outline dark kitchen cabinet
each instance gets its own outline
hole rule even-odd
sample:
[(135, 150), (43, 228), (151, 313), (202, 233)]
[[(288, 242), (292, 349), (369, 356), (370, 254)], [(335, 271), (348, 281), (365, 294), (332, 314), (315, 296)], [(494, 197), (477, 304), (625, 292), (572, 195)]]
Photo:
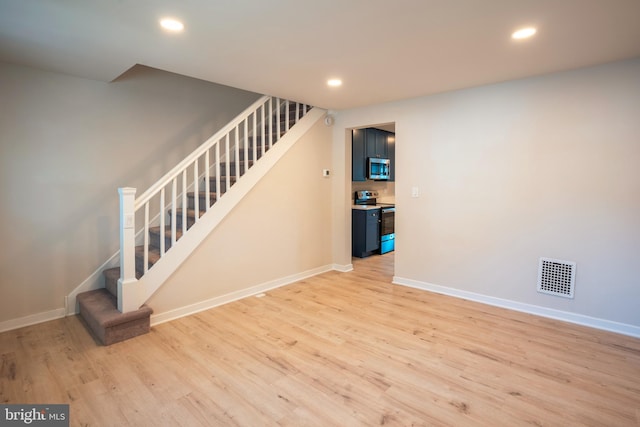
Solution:
[(395, 180), (395, 133), (373, 128), (367, 128), (363, 129), (354, 129), (352, 132), (352, 181), (367, 181), (367, 158), (371, 157), (376, 158), (387, 158), (392, 159), (391, 166), (391, 175), (390, 182)]
[(366, 157), (383, 158), (388, 158), (388, 144), (387, 140), (388, 138), (389, 132), (377, 129), (369, 128), (366, 131), (365, 142), (366, 140)]
[(395, 181), (395, 133), (389, 133), (387, 140), (388, 153), (388, 157), (390, 160), (390, 176), (388, 181)]
[(380, 209), (370, 209), (366, 210), (356, 209), (352, 209), (352, 255), (358, 257), (363, 258), (371, 255), (380, 250)]
[(366, 181), (366, 162), (365, 135), (366, 129), (354, 129), (352, 132), (352, 181)]

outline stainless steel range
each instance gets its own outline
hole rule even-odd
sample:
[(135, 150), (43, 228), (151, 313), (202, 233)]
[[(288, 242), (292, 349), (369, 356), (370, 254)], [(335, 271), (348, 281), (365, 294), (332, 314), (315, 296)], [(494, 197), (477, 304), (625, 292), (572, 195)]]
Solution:
[(380, 226), (380, 253), (383, 254), (395, 250), (395, 204), (383, 203), (378, 203), (377, 199), (380, 194), (376, 191), (365, 190), (355, 192), (354, 201), (354, 205), (363, 205), (380, 207), (381, 211)]
[(395, 218), (395, 205), (388, 204), (390, 205), (381, 205), (381, 233), (380, 253), (383, 254), (395, 250), (395, 230), (394, 226)]

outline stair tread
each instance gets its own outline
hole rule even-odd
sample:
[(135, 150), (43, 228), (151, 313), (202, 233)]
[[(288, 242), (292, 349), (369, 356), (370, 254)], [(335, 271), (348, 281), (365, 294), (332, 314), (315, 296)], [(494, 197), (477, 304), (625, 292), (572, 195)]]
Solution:
[[(199, 191), (198, 194), (201, 197), (206, 197), (206, 191)], [(210, 197), (217, 197), (217, 192), (210, 191), (209, 194)], [(189, 197), (195, 197), (195, 193), (193, 192), (188, 192), (187, 195)]]
[[(251, 159), (246, 160), (243, 159), (239, 160), (237, 162), (232, 160), (228, 162), (231, 167), (237, 163), (241, 165), (245, 164), (243, 163), (249, 163), (251, 164), (255, 161)], [(226, 161), (222, 161), (220, 164), (221, 167), (226, 165), (227, 164)], [(240, 151), (241, 152), (243, 151), (243, 147)]]
[(117, 281), (120, 277), (120, 267), (115, 267), (103, 270), (103, 276), (108, 279), (112, 279)]
[[(186, 209), (188, 219), (189, 218), (195, 218), (196, 211), (193, 209)], [(177, 208), (176, 211), (176, 215), (182, 215), (183, 208)], [(199, 210), (200, 215), (198, 216), (200, 217), (207, 211), (201, 210)], [(171, 212), (171, 210), (168, 211)]]
[[(118, 266), (116, 267), (115, 267), (103, 270), (103, 275), (106, 279), (110, 280), (114, 280), (116, 282), (119, 280), (120, 276), (120, 267)], [(136, 278), (138, 279), (142, 276), (140, 274), (136, 274)]]
[[(218, 197), (218, 193), (216, 192), (210, 191), (209, 194), (209, 198), (210, 206), (211, 206), (217, 201)], [(207, 195), (206, 191), (200, 191), (197, 193), (198, 199), (203, 199), (202, 202), (204, 202), (204, 200), (207, 196)], [(187, 196), (190, 201), (194, 200), (196, 196), (196, 193), (192, 192), (188, 192)]]
[[(230, 176), (230, 181), (233, 183), (237, 181), (235, 174), (231, 175)], [(215, 182), (216, 178), (216, 176), (211, 176), (210, 175), (209, 180)], [(220, 178), (221, 182), (226, 180), (226, 176), (221, 176)]]
[[(229, 167), (233, 167), (237, 164), (241, 166), (244, 166), (247, 162), (250, 166), (256, 161), (252, 159), (247, 159), (249, 160), (238, 160), (238, 162), (232, 161), (229, 162)], [(227, 163), (225, 162), (221, 162), (220, 165), (221, 168), (226, 168)], [(240, 150), (242, 154), (244, 150)]]
[[(161, 231), (160, 226), (149, 227), (149, 232), (156, 235), (160, 235)], [(165, 228), (164, 233), (165, 237), (171, 238), (172, 233), (172, 229), (170, 225), (166, 225)], [(176, 227), (176, 242), (181, 236), (182, 238), (183, 233), (181, 227)]]
[[(151, 247), (151, 245), (148, 249), (148, 260), (150, 264), (155, 264), (160, 258), (160, 250), (159, 248)], [(135, 253), (136, 257), (142, 258), (144, 255), (144, 247), (145, 246), (141, 245), (135, 247)]]

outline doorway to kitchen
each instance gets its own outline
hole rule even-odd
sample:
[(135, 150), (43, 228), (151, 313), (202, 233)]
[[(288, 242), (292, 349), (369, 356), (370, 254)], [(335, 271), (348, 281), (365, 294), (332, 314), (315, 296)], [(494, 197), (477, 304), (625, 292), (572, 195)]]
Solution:
[(350, 193), (352, 213), (351, 239), (352, 263), (355, 269), (364, 264), (383, 275), (393, 278), (395, 261), (395, 223), (396, 199), (395, 195), (396, 155), (395, 123), (388, 123), (365, 126), (351, 129), (351, 173), (346, 175), (351, 177)]

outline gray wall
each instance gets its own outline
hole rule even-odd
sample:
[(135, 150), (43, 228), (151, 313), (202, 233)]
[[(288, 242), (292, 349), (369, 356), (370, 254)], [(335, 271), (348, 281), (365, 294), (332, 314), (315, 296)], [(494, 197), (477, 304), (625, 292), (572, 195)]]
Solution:
[(136, 187), (140, 193), (191, 151), (258, 98), (256, 94), (140, 66), (136, 66), (112, 83), (97, 82), (0, 62), (0, 227), (4, 250), (0, 253), (0, 322), (63, 308), (64, 298), (97, 268), (118, 250), (118, 186)]
[[(584, 69), (340, 112), (336, 120), (334, 156), (336, 162), (345, 165), (344, 178), (350, 175), (348, 128), (391, 122), (396, 123), (396, 160), (397, 239), (395, 277), (422, 285), (435, 285), (459, 291), (640, 327), (640, 79), (640, 58)], [(574, 300), (536, 293), (538, 259), (544, 256), (578, 263)], [(348, 261), (350, 224), (346, 220), (350, 195), (345, 185), (336, 184), (334, 194), (335, 244), (336, 263)], [(419, 187), (421, 197), (411, 198), (411, 187)]]

